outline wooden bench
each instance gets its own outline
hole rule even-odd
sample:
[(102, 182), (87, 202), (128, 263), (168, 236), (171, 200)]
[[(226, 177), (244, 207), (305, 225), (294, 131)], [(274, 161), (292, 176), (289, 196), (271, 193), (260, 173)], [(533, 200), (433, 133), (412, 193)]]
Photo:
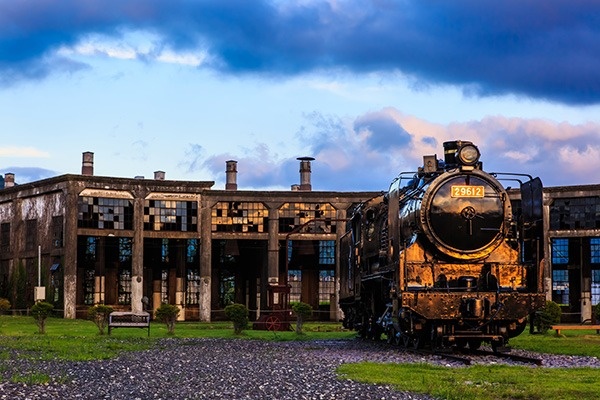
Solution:
[(150, 314), (146, 312), (135, 313), (133, 312), (113, 312), (109, 314), (108, 334), (110, 335), (113, 328), (147, 328), (148, 332), (148, 336), (150, 336)]
[(596, 334), (600, 334), (600, 325), (587, 325), (583, 324), (583, 325), (579, 324), (581, 325), (554, 325), (550, 328), (556, 331), (556, 335), (560, 335), (561, 330), (596, 330)]

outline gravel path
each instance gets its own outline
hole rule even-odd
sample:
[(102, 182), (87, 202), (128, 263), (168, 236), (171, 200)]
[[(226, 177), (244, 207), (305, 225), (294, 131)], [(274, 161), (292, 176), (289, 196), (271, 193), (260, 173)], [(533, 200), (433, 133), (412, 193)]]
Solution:
[[(89, 362), (31, 361), (0, 361), (0, 399), (246, 399), (430, 399), (426, 396), (396, 391), (388, 387), (362, 384), (346, 379), (338, 379), (334, 369), (342, 363), (363, 361), (396, 362), (429, 362), (444, 365), (451, 365), (447, 360), (417, 355), (378, 343), (355, 340), (297, 342), (270, 342), (247, 340), (201, 339), (172, 339), (162, 339), (156, 348), (147, 351), (126, 353), (115, 359)], [(593, 357), (544, 356), (544, 364), (551, 367), (588, 366), (600, 368), (600, 361)], [(29, 385), (10, 382), (12, 376), (19, 375), (23, 376), (33, 372), (50, 375), (51, 383), (44, 385)], [(494, 359), (480, 362), (498, 362), (511, 363)]]

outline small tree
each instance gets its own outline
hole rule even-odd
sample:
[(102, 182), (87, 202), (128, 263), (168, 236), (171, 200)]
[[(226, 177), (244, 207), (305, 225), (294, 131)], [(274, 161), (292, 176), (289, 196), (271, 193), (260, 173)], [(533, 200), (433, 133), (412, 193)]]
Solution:
[(175, 324), (178, 317), (180, 313), (180, 309), (174, 305), (164, 303), (156, 309), (155, 315), (157, 320), (166, 324), (169, 336), (174, 334)]
[(247, 327), (249, 321), (248, 316), (248, 310), (246, 306), (238, 303), (234, 303), (225, 307), (225, 314), (227, 318), (233, 322), (234, 328), (234, 334), (238, 335), (242, 333), (243, 329)]
[(41, 301), (34, 304), (31, 309), (31, 315), (36, 321), (38, 328), (40, 334), (45, 334), (45, 330), (46, 320), (48, 316), (50, 316), (54, 307), (51, 303)]
[(92, 306), (88, 308), (88, 319), (92, 320), (95, 323), (99, 330), (99, 335), (104, 335), (105, 328), (108, 324), (109, 320), (109, 315), (114, 311), (112, 307), (101, 304), (97, 304), (99, 305)]
[(535, 324), (539, 332), (546, 333), (551, 327), (553, 325), (560, 322), (562, 311), (559, 305), (552, 301), (547, 301), (545, 307), (538, 312), (535, 319)]
[(308, 304), (303, 302), (299, 302), (292, 305), (292, 309), (295, 314), (297, 318), (296, 325), (296, 334), (303, 334), (302, 330), (305, 320), (309, 318), (312, 314), (312, 307)]
[(0, 298), (0, 315), (2, 315), (6, 313), (11, 308), (11, 304), (9, 300), (5, 298)]

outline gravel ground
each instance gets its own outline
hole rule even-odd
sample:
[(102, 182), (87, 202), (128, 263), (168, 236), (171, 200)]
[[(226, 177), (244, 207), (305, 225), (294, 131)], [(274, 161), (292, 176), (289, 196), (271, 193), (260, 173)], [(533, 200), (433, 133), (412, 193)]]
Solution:
[[(421, 356), (378, 343), (353, 340), (299, 342), (270, 342), (246, 340), (200, 339), (172, 339), (162, 339), (156, 348), (148, 351), (125, 353), (116, 359), (90, 362), (81, 362), (5, 360), (0, 361), (0, 399), (260, 399), (431, 399), (427, 396), (396, 391), (389, 387), (363, 384), (346, 379), (337, 379), (335, 368), (342, 363), (364, 361), (395, 362), (427, 362), (451, 366), (452, 362), (436, 357)], [(544, 356), (544, 365), (548, 367), (565, 367), (588, 366), (600, 368), (600, 361), (594, 357)], [(45, 385), (29, 385), (10, 382), (11, 377), (33, 373), (48, 374), (52, 381)], [(481, 358), (479, 363), (515, 363), (510, 361)]]

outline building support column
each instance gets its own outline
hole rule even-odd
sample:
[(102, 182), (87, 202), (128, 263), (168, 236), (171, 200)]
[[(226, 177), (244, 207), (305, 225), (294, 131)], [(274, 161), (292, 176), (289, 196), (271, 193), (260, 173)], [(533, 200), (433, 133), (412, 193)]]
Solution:
[(78, 286), (77, 277), (77, 249), (78, 237), (77, 232), (78, 210), (78, 195), (79, 191), (70, 184), (68, 188), (63, 191), (65, 198), (65, 209), (66, 214), (64, 218), (64, 241), (65, 245), (64, 262), (64, 318), (71, 319), (76, 319), (77, 291)]
[(143, 234), (144, 228), (143, 224), (144, 216), (144, 195), (137, 192), (135, 192), (134, 205), (134, 235), (132, 239), (132, 248), (131, 303), (132, 312), (144, 312), (144, 305), (142, 302), (144, 284), (143, 283), (143, 249), (144, 245), (143, 240)]
[(268, 283), (275, 285), (279, 283), (279, 250), (278, 227), (278, 211), (275, 207), (274, 209), (269, 209), (268, 228), (268, 249), (267, 272)]
[(200, 250), (200, 285), (199, 308), (199, 317), (200, 321), (211, 322), (211, 291), (212, 287), (211, 283), (212, 267), (212, 251), (211, 228), (211, 215), (212, 209), (211, 204), (201, 201), (202, 206), (199, 208), (200, 214), (200, 235), (201, 241)]

